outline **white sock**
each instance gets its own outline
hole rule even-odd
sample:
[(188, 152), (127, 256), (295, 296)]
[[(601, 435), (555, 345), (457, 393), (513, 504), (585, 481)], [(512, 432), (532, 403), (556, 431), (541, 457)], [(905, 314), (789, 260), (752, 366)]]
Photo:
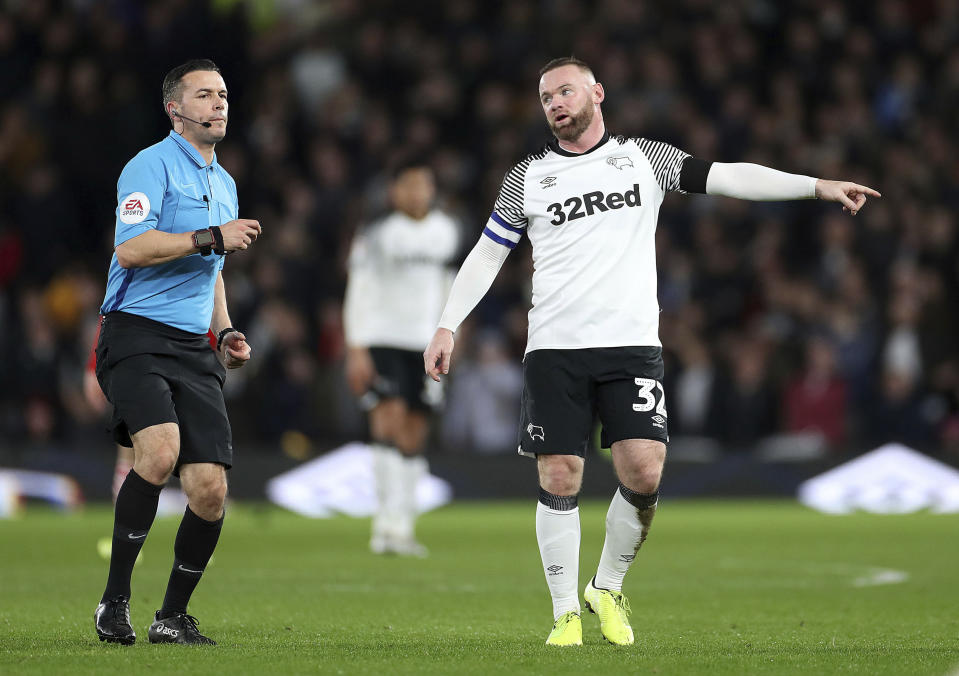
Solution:
[(415, 531), (415, 521), (418, 514), (416, 491), (421, 477), (425, 475), (428, 469), (426, 458), (418, 454), (417, 456), (401, 456), (396, 483), (397, 496), (396, 503), (397, 512), (395, 533), (399, 538), (413, 540)]
[(388, 536), (394, 529), (394, 523), (398, 509), (396, 485), (400, 471), (401, 456), (398, 450), (384, 444), (374, 443), (369, 445), (373, 455), (373, 472), (375, 493), (377, 498), (377, 505), (372, 524), (372, 534), (374, 538)]
[(598, 588), (621, 591), (624, 577), (644, 541), (656, 510), (655, 498), (650, 506), (639, 508), (630, 503), (618, 487), (610, 504), (606, 519), (606, 537), (594, 584)]
[(580, 543), (580, 524), (578, 506), (566, 511), (551, 508), (538, 501), (536, 515), (536, 532), (547, 583), (552, 598), (553, 606), (554, 620), (569, 611), (581, 612), (577, 591), (578, 583), (578, 570)]

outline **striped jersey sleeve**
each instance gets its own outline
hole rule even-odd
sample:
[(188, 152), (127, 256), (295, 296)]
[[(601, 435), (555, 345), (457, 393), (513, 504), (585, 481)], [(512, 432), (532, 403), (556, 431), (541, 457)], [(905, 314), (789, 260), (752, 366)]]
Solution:
[(532, 161), (543, 158), (549, 151), (547, 146), (540, 151), (529, 155), (523, 160), (512, 167), (505, 177), (493, 210), (483, 232), (486, 237), (512, 250), (519, 242), (529, 223), (524, 204), (525, 198), (525, 177), (529, 166)]
[(658, 183), (664, 192), (673, 191), (685, 192), (681, 189), (680, 177), (683, 163), (691, 155), (667, 143), (659, 141), (653, 141), (645, 138), (633, 137), (632, 139), (639, 147), (646, 156), (652, 167)]
[(498, 243), (512, 250), (519, 243), (528, 223), (523, 204), (524, 198), (524, 183), (526, 171), (531, 160), (527, 158), (510, 169), (504, 179), (492, 213), (482, 234)]

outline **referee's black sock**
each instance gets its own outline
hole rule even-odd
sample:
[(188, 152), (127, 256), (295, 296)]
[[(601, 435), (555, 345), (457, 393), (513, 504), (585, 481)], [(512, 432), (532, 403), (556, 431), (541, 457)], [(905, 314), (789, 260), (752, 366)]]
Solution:
[(130, 597), (130, 583), (133, 567), (156, 515), (159, 496), (163, 486), (148, 482), (131, 469), (118, 492), (115, 508), (115, 520), (109, 574), (102, 601), (121, 596)]
[(161, 619), (180, 613), (186, 613), (187, 604), (204, 571), (216, 547), (223, 523), (223, 517), (214, 522), (203, 520), (187, 506), (176, 537), (174, 549), (175, 558), (162, 607), (159, 614)]

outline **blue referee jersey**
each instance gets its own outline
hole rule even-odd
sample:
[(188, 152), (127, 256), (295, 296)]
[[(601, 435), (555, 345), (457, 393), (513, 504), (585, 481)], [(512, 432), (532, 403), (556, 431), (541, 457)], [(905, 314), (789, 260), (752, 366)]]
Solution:
[[(223, 224), (237, 218), (238, 206), (235, 182), (214, 158), (208, 166), (198, 151), (183, 137), (172, 131), (164, 140), (141, 151), (123, 169), (117, 185), (117, 203), (114, 247), (151, 229), (172, 233), (181, 233)], [(118, 311), (139, 315), (193, 333), (207, 333), (212, 316), (215, 282), (225, 256), (213, 254), (204, 257), (197, 253), (170, 262), (141, 268), (125, 269), (120, 266), (114, 252), (111, 262), (105, 298), (101, 310), (103, 314)]]

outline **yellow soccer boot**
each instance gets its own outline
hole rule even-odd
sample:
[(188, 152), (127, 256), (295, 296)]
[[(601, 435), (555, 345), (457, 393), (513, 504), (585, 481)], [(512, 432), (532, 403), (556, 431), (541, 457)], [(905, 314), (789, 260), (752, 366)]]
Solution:
[(628, 616), (630, 612), (628, 601), (621, 591), (608, 590), (594, 587), (594, 578), (587, 584), (584, 594), (586, 609), (599, 616), (601, 631), (605, 639), (610, 643), (616, 645), (632, 645), (634, 641), (633, 631), (628, 621)]
[(555, 622), (549, 636), (546, 641), (546, 645), (563, 646), (582, 645), (582, 626), (580, 614), (574, 611), (569, 611), (558, 618)]

